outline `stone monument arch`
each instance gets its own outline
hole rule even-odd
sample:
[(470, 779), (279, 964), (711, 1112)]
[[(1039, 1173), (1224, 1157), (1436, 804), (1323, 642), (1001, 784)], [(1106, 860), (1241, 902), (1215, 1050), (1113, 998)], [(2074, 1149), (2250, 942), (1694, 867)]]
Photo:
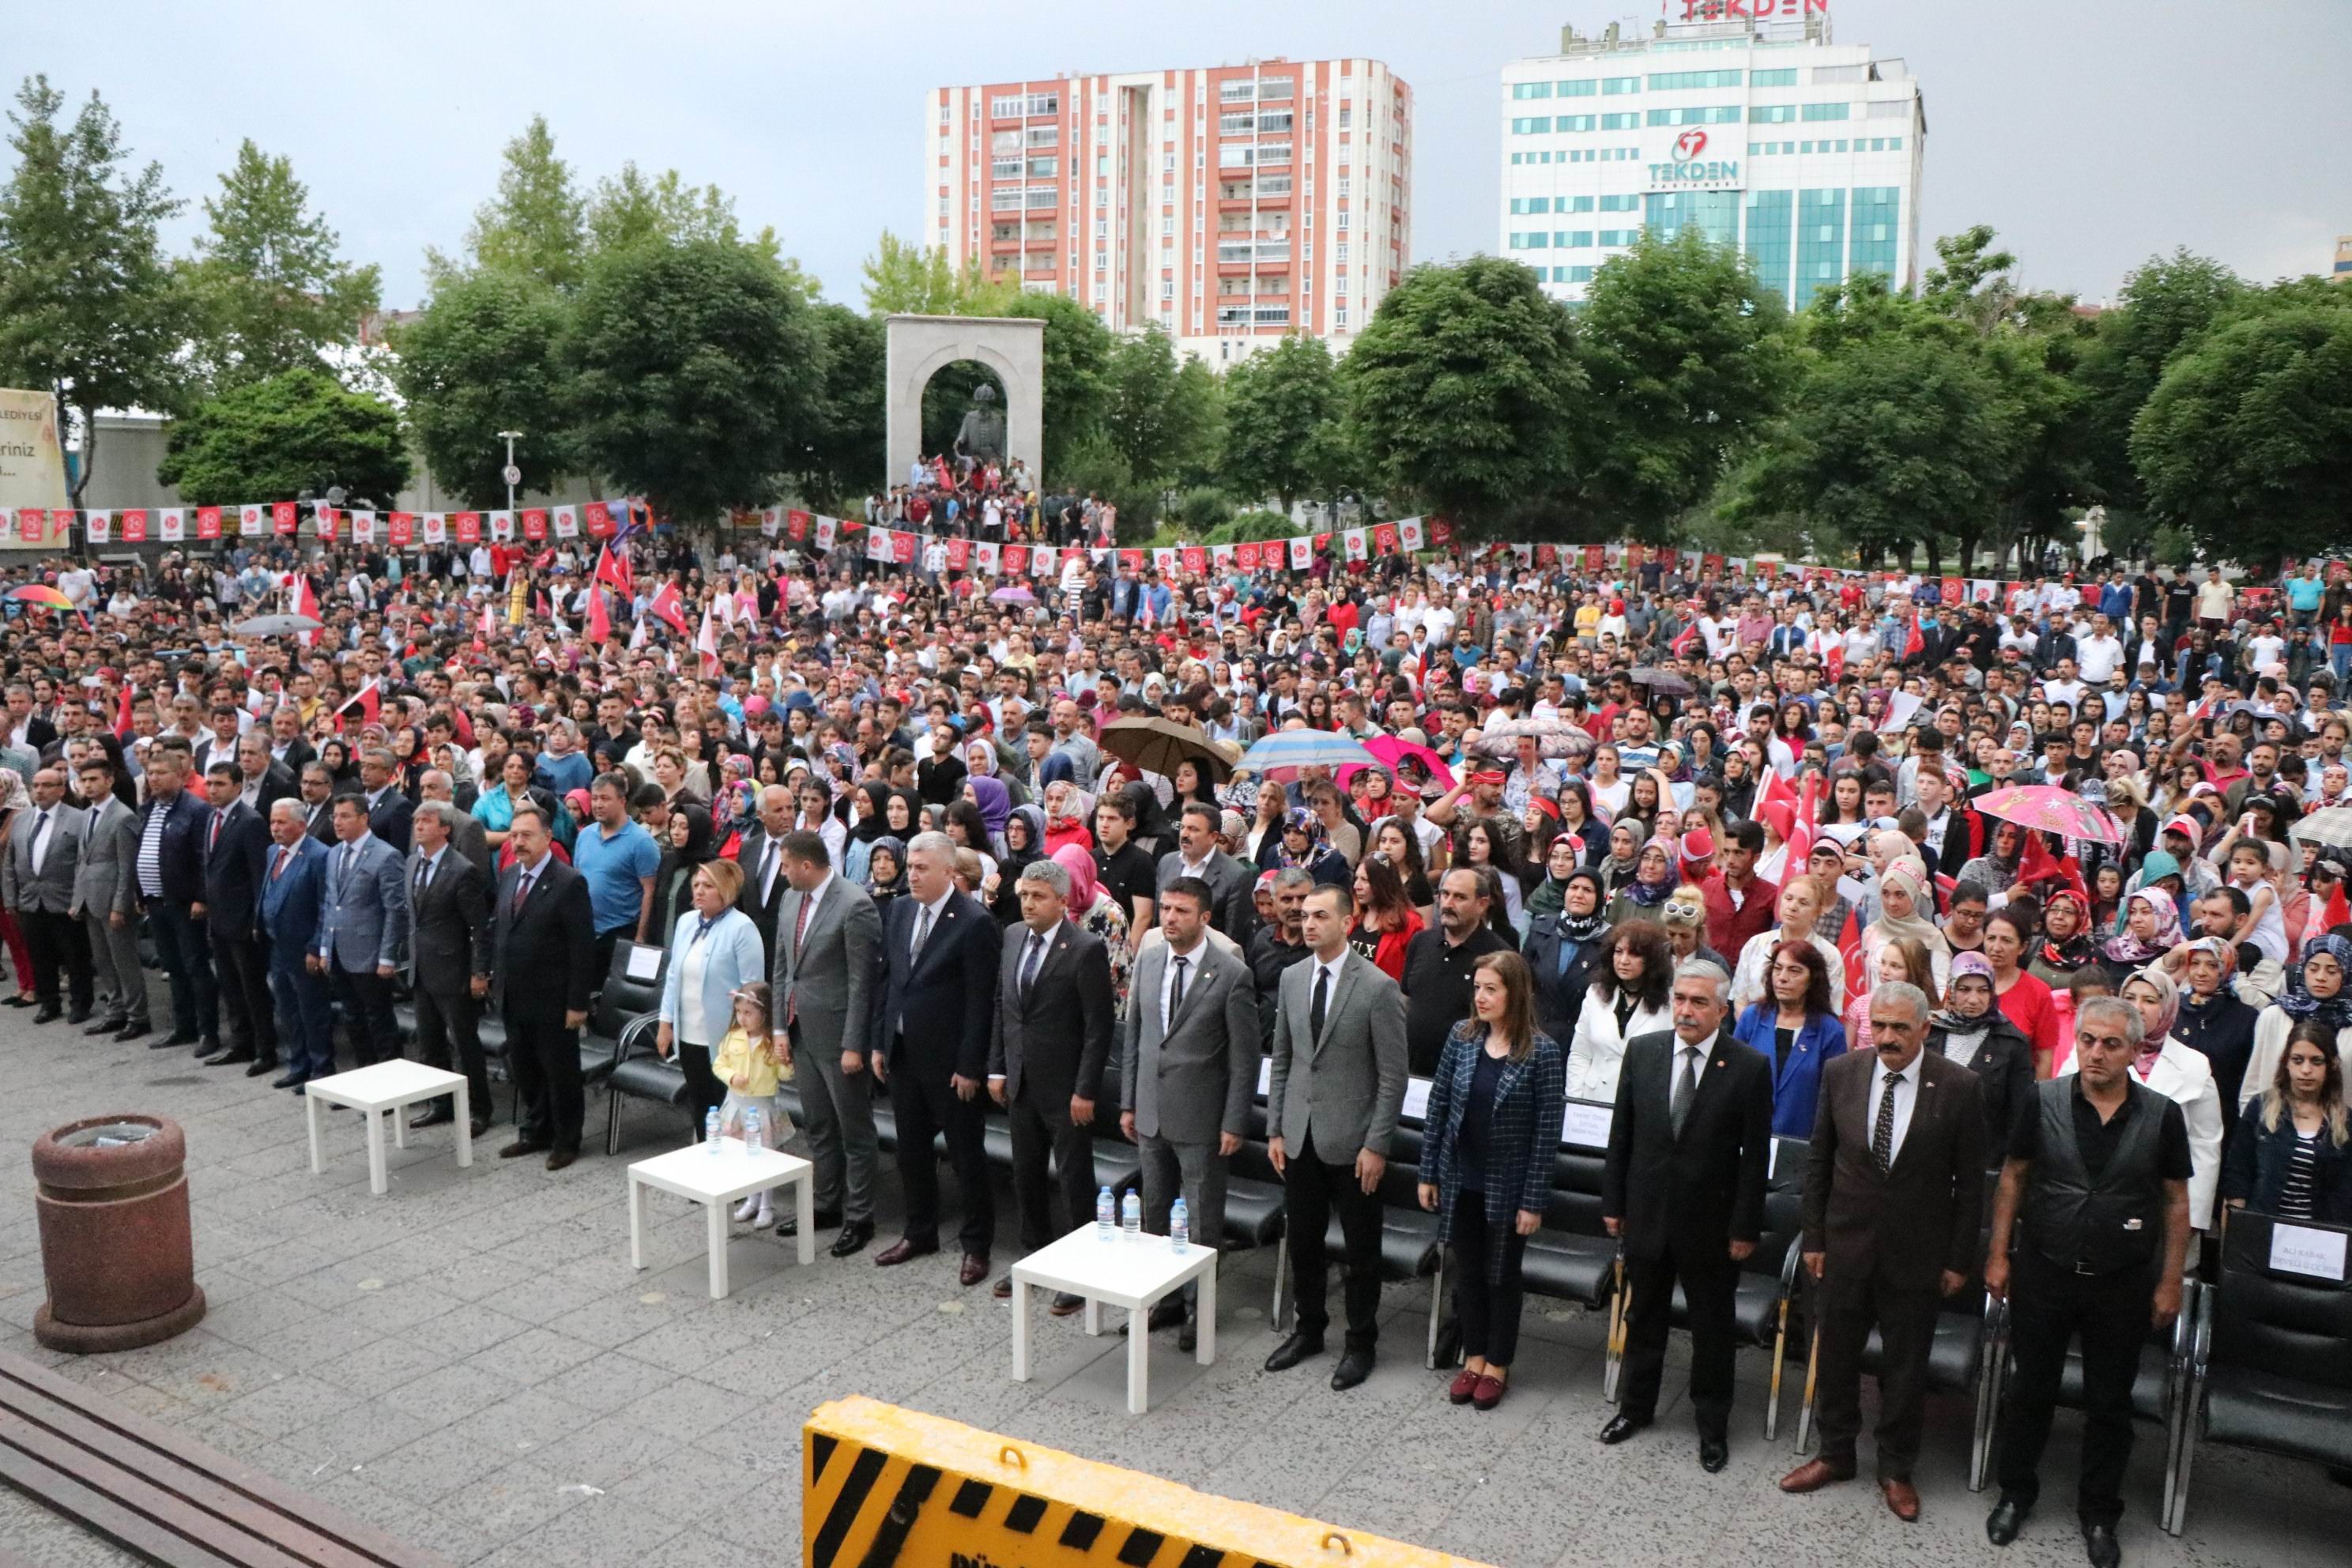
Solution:
[(901, 484), (921, 452), (923, 391), (933, 374), (953, 362), (969, 359), (992, 369), (1003, 385), (1008, 406), (1003, 412), (1005, 460), (1024, 459), (1034, 472), (1042, 472), (1042, 417), (1045, 322), (1039, 319), (892, 314), (886, 319), (886, 441), (889, 484)]

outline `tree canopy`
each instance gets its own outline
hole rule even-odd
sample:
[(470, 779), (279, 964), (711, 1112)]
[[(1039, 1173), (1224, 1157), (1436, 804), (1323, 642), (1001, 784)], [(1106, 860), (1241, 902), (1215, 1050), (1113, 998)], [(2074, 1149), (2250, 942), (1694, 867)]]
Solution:
[(388, 506), (409, 479), (411, 466), (397, 411), (380, 399), (348, 390), (322, 369), (287, 370), (264, 380), (239, 382), (172, 422), (158, 477), (194, 505), (230, 505), (325, 491), (337, 484), (355, 497)]
[(320, 365), (331, 351), (356, 343), (362, 321), (379, 304), (380, 268), (341, 261), (336, 231), (310, 207), (308, 188), (295, 177), (289, 158), (265, 154), (249, 138), (241, 143), (233, 167), (220, 176), (220, 193), (202, 203), (209, 224), (183, 275), (194, 313), (194, 357), (198, 374), (210, 385), (222, 386)]
[(568, 371), (559, 348), (570, 317), (566, 303), (552, 287), (525, 274), (488, 270), (446, 281), (420, 317), (396, 331), (394, 379), (427, 465), (439, 480), (476, 508), (501, 506), (509, 493), (501, 474), (508, 454), (500, 431), (520, 431), (513, 459), (523, 471), (522, 489), (546, 491), (572, 469), (577, 457), (565, 395)]

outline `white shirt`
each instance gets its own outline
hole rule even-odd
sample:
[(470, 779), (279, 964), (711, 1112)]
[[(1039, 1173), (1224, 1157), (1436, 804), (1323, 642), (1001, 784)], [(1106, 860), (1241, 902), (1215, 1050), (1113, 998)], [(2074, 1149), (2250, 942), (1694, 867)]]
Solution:
[(2077, 638), (2078, 671), (2085, 683), (2099, 685), (2105, 683), (2123, 661), (2124, 648), (2120, 640), (2111, 635), (2103, 637), (2095, 636)]
[[(1916, 1102), (1920, 1079), (1920, 1056), (1916, 1056), (1901, 1072), (1891, 1075), (1898, 1080), (1894, 1101), (1894, 1121), (1889, 1163), (1899, 1155)], [(1865, 1142), (1874, 1149), (1879, 1109), (1889, 1074), (1883, 1059), (1874, 1061), (1865, 1110)]]
[(1163, 967), (1163, 973), (1159, 1000), (1163, 1035), (1171, 1025), (1175, 979), (1178, 961), (1183, 961), (1185, 984), (1188, 991), (1198, 982), (1206, 949), (1206, 939), (1203, 935), (1196, 939), (1192, 949), (1180, 952), (1170, 946)]
[[(948, 889), (934, 901), (919, 905), (909, 938), (909, 952), (910, 957), (917, 952), (916, 942), (919, 936), (926, 944), (936, 934), (947, 902), (954, 891), (952, 882)], [(925, 924), (926, 914), (929, 919), (929, 930), (926, 932)]]
[[(813, 923), (814, 914), (835, 877), (829, 868), (816, 885), (803, 894), (803, 902), (802, 915), (797, 919)], [(777, 864), (781, 868), (781, 854)], [(765, 901), (765, 889), (761, 900)]]

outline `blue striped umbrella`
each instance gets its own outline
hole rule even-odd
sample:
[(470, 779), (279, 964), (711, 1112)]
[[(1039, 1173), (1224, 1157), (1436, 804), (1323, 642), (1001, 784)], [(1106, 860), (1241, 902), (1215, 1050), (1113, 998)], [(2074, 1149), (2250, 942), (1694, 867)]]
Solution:
[(1333, 770), (1350, 765), (1381, 766), (1381, 762), (1354, 739), (1339, 733), (1303, 729), (1275, 731), (1253, 744), (1234, 765), (1235, 771), (1286, 783), (1292, 781), (1302, 767), (1319, 766)]

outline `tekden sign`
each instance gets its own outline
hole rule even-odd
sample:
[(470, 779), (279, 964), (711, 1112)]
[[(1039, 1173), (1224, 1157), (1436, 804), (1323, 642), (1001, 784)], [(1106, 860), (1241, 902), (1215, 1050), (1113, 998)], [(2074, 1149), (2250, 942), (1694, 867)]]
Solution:
[(1741, 165), (1739, 160), (1707, 157), (1711, 141), (1706, 131), (1693, 126), (1676, 137), (1668, 160), (1647, 164), (1649, 187), (1654, 191), (1685, 189), (1738, 189), (1741, 184)]

